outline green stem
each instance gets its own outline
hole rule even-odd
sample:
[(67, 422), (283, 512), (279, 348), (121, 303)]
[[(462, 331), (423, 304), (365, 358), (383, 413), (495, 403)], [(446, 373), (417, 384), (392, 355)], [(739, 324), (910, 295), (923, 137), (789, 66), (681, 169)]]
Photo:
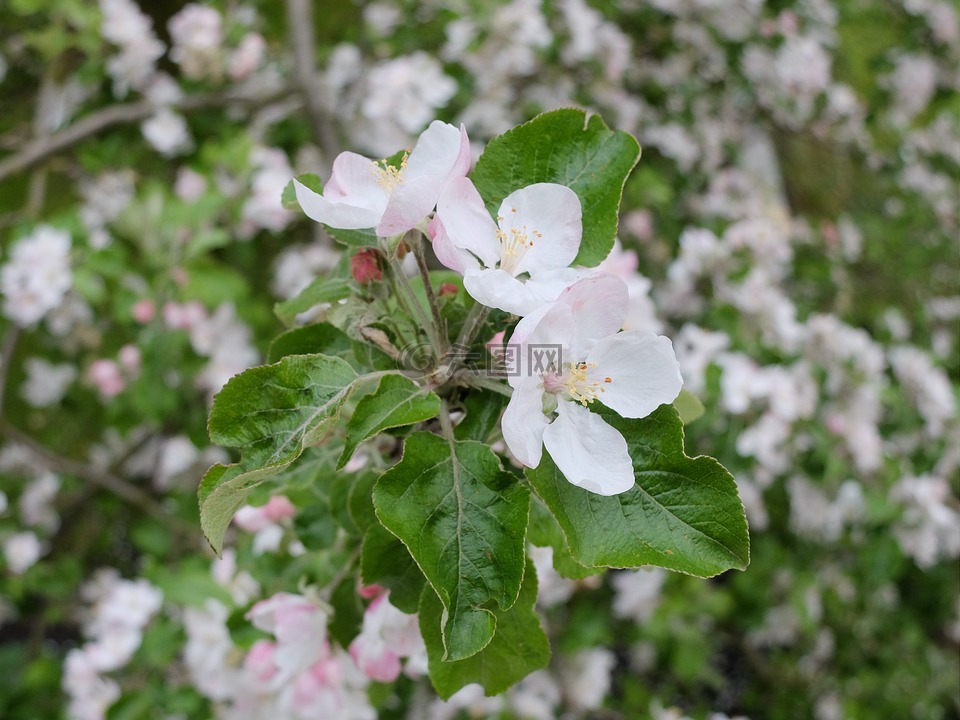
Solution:
[(441, 354), (447, 350), (446, 344), (448, 339), (446, 323), (441, 314), (437, 297), (430, 280), (429, 271), (427, 265), (421, 236), (412, 240), (413, 250), (424, 288), (430, 310), (442, 344)]
[(472, 372), (466, 372), (462, 371), (457, 373), (454, 377), (455, 382), (471, 387), (490, 390), (496, 392), (509, 398), (512, 397), (513, 391), (511, 387), (507, 384), (490, 377)]
[(455, 344), (458, 349), (469, 348), (474, 341), (480, 329), (487, 318), (490, 308), (478, 302), (472, 307), (467, 316)]
[(423, 327), (429, 339), (436, 358), (442, 357), (442, 344), (437, 326), (431, 320), (420, 301), (417, 297), (403, 269), (399, 258), (395, 250), (386, 249), (385, 252), (388, 258), (391, 284), (399, 304), (413, 319)]

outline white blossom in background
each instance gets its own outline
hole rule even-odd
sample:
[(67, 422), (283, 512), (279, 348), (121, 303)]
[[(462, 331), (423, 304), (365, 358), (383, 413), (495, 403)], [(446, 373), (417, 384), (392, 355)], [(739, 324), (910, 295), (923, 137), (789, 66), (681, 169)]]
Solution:
[(32, 357), (23, 362), (26, 373), (26, 378), (20, 390), (21, 395), (27, 403), (36, 408), (50, 407), (57, 404), (62, 400), (71, 384), (77, 379), (78, 371), (75, 365), (68, 363), (53, 364), (42, 358)]
[(167, 107), (162, 107), (150, 118), (140, 126), (144, 137), (155, 150), (165, 157), (170, 157), (188, 152), (193, 146), (193, 140), (186, 121), (183, 116)]
[(889, 351), (888, 356), (895, 375), (925, 422), (927, 434), (932, 437), (941, 437), (949, 424), (957, 419), (957, 403), (949, 378), (943, 370), (935, 366), (928, 355), (918, 348), (907, 346), (898, 346)]
[(213, 560), (211, 567), (211, 574), (215, 581), (229, 592), (234, 603), (241, 607), (246, 605), (260, 594), (260, 585), (247, 570), (238, 570), (236, 552), (233, 548), (224, 548), (220, 557)]
[(41, 473), (26, 486), (17, 503), (21, 521), (28, 527), (38, 528), (47, 533), (54, 533), (60, 525), (60, 517), (53, 503), (57, 497), (61, 486), (60, 478), (51, 472), (47, 471)]
[(296, 296), (310, 284), (318, 275), (335, 267), (341, 256), (338, 250), (325, 243), (318, 242), (307, 245), (292, 246), (282, 251), (275, 261), (271, 290), (276, 297), (285, 300)]
[(274, 232), (282, 231), (295, 216), (293, 212), (284, 208), (281, 202), (281, 197), (283, 190), (294, 174), (286, 155), (282, 150), (275, 148), (257, 147), (252, 150), (250, 157), (253, 173), (251, 192), (242, 208), (243, 228), (242, 236), (248, 238), (258, 229), (264, 229)]
[(168, 21), (168, 28), (173, 44), (170, 54), (171, 59), (179, 65), (184, 76), (189, 79), (219, 79), (223, 73), (222, 32), (222, 18), (216, 9), (194, 3), (189, 3)]
[(527, 550), (536, 570), (538, 586), (537, 605), (543, 608), (547, 608), (564, 603), (571, 598), (575, 590), (575, 583), (571, 580), (563, 577), (554, 569), (553, 562), (554, 551), (552, 547), (528, 546)]
[(80, 215), (88, 234), (88, 243), (95, 249), (101, 249), (111, 241), (106, 225), (118, 217), (128, 206), (134, 197), (134, 174), (130, 169), (121, 171), (103, 173), (94, 179), (80, 183), (80, 193), (84, 200)]
[(620, 571), (613, 574), (610, 581), (615, 593), (612, 609), (615, 616), (624, 619), (629, 619), (638, 624), (643, 624), (653, 615), (660, 602), (661, 591), (667, 575), (666, 571), (660, 568), (642, 568), (634, 571)]
[(120, 52), (107, 60), (107, 70), (113, 80), (113, 92), (116, 97), (125, 97), (130, 89), (142, 90), (155, 71), (155, 64), (165, 52), (165, 46), (155, 35), (150, 18), (141, 12), (137, 4), (131, 0), (100, 0), (99, 5), (103, 17), (101, 31), (104, 40), (118, 47)]
[(509, 690), (507, 694), (507, 702), (512, 712), (524, 720), (555, 720), (558, 716), (558, 710), (562, 700), (562, 690), (559, 680), (547, 670), (539, 670), (527, 676)]
[(187, 639), (183, 657), (193, 686), (206, 697), (215, 701), (225, 701), (237, 695), (243, 686), (243, 675), (238, 663), (237, 653), (226, 624), (229, 613), (228, 608), (214, 598), (208, 598), (202, 608), (192, 607), (185, 608), (183, 618)]
[(929, 475), (903, 477), (890, 492), (890, 499), (902, 505), (904, 511), (894, 527), (894, 533), (904, 553), (912, 558), (922, 568), (928, 568), (942, 560), (954, 559), (960, 556), (960, 533), (956, 532), (960, 524), (960, 513), (955, 508), (956, 498), (952, 497), (949, 483), (942, 478)]
[(249, 327), (237, 318), (234, 306), (229, 303), (224, 303), (211, 315), (198, 319), (189, 326), (190, 343), (198, 355), (209, 358), (208, 364), (197, 378), (199, 386), (213, 393), (217, 392), (233, 376), (257, 363), (261, 357), (252, 343), (252, 334)]
[(227, 64), (227, 70), (230, 78), (236, 81), (244, 80), (260, 67), (264, 60), (267, 48), (266, 42), (261, 34), (254, 32), (249, 32), (241, 40), (237, 47), (231, 52)]
[(72, 272), (70, 266), (71, 239), (68, 232), (46, 225), (40, 225), (32, 233), (13, 244), (6, 262), (0, 269), (0, 293), (4, 295), (3, 311), (6, 316), (21, 327), (32, 327), (60, 304), (72, 284)]
[(23, 574), (33, 566), (41, 558), (45, 551), (42, 543), (34, 532), (28, 530), (19, 532), (9, 536), (2, 541), (2, 550), (8, 571), (16, 575)]
[(896, 58), (894, 72), (886, 79), (895, 96), (895, 104), (891, 111), (891, 121), (898, 125), (905, 125), (926, 108), (936, 91), (937, 79), (937, 64), (930, 55), (903, 54)]
[(92, 605), (82, 627), (88, 640), (82, 647), (68, 652), (64, 668), (63, 687), (69, 699), (68, 714), (72, 720), (102, 720), (107, 710), (120, 696), (119, 685), (101, 674), (119, 669), (127, 664), (141, 644), (143, 630), (163, 604), (163, 593), (144, 579), (124, 580), (111, 568), (101, 568), (81, 589), (80, 595)]
[(561, 683), (566, 699), (572, 707), (584, 710), (593, 710), (598, 709), (609, 692), (611, 684), (611, 673), (617, 662), (614, 654), (606, 648), (591, 648), (562, 658), (559, 672)]
[(366, 78), (365, 98), (360, 107), (360, 112), (367, 122), (361, 126), (368, 130), (362, 133), (358, 131), (355, 140), (360, 145), (379, 155), (385, 156), (406, 145), (435, 118), (436, 110), (445, 106), (457, 91), (456, 81), (444, 73), (441, 64), (429, 54), (418, 51), (409, 55), (389, 60), (371, 69)]

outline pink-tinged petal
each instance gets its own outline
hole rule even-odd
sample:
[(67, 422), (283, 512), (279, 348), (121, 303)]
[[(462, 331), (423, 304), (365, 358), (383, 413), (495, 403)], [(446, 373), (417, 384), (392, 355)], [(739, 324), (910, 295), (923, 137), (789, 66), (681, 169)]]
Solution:
[(481, 265), (474, 255), (453, 245), (438, 213), (431, 220), (428, 226), (428, 233), (431, 238), (434, 252), (438, 260), (446, 267), (462, 274), (468, 269), (479, 270)]
[(434, 209), (442, 184), (442, 180), (433, 175), (406, 179), (394, 189), (390, 196), (380, 221), (376, 228), (377, 236), (386, 237), (404, 232), (413, 228)]
[(378, 180), (377, 163), (370, 159), (352, 152), (345, 152), (338, 155), (333, 164), (331, 175), (324, 188), (324, 197), (332, 203), (346, 202), (351, 206), (383, 212), (389, 192)]
[(503, 416), (501, 424), (504, 440), (514, 457), (528, 467), (536, 467), (541, 460), (544, 432), (549, 422), (542, 409), (543, 391), (538, 377), (523, 377), (515, 388)]
[(624, 417), (635, 418), (645, 417), (663, 404), (672, 402), (678, 395), (682, 386), (680, 370), (671, 342), (668, 338), (639, 331), (628, 331), (601, 339), (594, 346), (586, 361), (597, 364), (588, 374), (588, 379), (601, 383), (604, 391), (598, 398), (602, 403)]
[(499, 269), (484, 269), (480, 270), (465, 270), (464, 275), (464, 287), (475, 300), (484, 305), (518, 315), (524, 315), (543, 304), (522, 282), (506, 271)]
[[(332, 202), (326, 198), (294, 180), (295, 193), (299, 204), (307, 216), (313, 220), (339, 229), (362, 229), (376, 227), (380, 220), (383, 211), (374, 208), (362, 207), (344, 202)], [(386, 204), (384, 195), (384, 208)]]
[(394, 681), (399, 677), (401, 670), (401, 664), (399, 656), (392, 652), (380, 641), (370, 642), (361, 634), (350, 645), (349, 652), (360, 669), (366, 676), (375, 681), (388, 683)]
[[(459, 128), (435, 119), (420, 136), (407, 161), (405, 177), (411, 179), (426, 176), (435, 176), (442, 180), (449, 179), (455, 169), (461, 177), (469, 170), (469, 144), (464, 126)], [(466, 164), (464, 167), (464, 148), (466, 148)]]
[(568, 335), (572, 362), (583, 360), (599, 339), (614, 334), (620, 330), (628, 312), (629, 300), (628, 287), (619, 277), (606, 273), (598, 273), (577, 282), (562, 292), (556, 302), (569, 308), (573, 319)]
[(475, 255), (488, 268), (495, 268), (500, 259), (500, 245), (497, 235), (497, 226), (487, 211), (482, 199), (472, 182), (466, 178), (455, 178), (448, 183), (441, 194), (437, 204), (437, 214), (440, 218), (452, 244)]
[(568, 187), (553, 183), (537, 183), (513, 192), (504, 199), (499, 210), (500, 226), (509, 239), (515, 233), (526, 237), (528, 247), (513, 269), (515, 275), (527, 272), (534, 277), (538, 272), (567, 267), (578, 254), (582, 235), (582, 215), (581, 204), (576, 193)]
[(569, 482), (593, 493), (608, 496), (625, 492), (634, 486), (634, 473), (626, 442), (622, 435), (599, 416), (585, 407), (571, 401), (560, 401), (558, 408), (558, 418), (544, 430), (543, 443), (554, 462)]

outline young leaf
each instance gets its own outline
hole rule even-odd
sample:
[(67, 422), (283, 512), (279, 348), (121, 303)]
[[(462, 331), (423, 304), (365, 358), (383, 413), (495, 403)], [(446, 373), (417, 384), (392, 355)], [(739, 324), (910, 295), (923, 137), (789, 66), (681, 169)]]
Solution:
[(545, 452), (538, 468), (525, 470), (530, 482), (556, 518), (564, 532), (574, 559), (585, 566), (634, 567), (651, 564), (705, 578), (732, 568), (744, 569), (749, 561), (749, 540), (744, 513), (733, 477), (713, 458), (702, 456), (690, 459), (683, 451), (683, 429), (676, 409), (666, 404), (645, 419), (624, 419), (609, 411), (603, 411), (604, 419), (624, 435), (633, 461), (636, 485), (625, 493), (607, 497), (588, 492), (569, 483)]
[(621, 131), (611, 131), (598, 115), (590, 115), (580, 109), (562, 109), (547, 112), (493, 139), (488, 143), (473, 172), (471, 178), (492, 214), (496, 214), (502, 199), (512, 192), (533, 183), (550, 182), (565, 185), (575, 191), (580, 198), (583, 214), (583, 235), (580, 250), (574, 264), (594, 266), (600, 263), (611, 250), (617, 230), (620, 199), (625, 181), (640, 157), (640, 147), (633, 137)]
[(321, 303), (332, 303), (349, 296), (351, 292), (351, 281), (341, 278), (317, 278), (294, 298), (274, 304), (274, 311), (278, 318), (286, 325), (291, 325), (297, 315), (306, 311)]
[(532, 497), (531, 511), (527, 537), (529, 543), (538, 547), (550, 547), (553, 551), (552, 563), (555, 570), (563, 577), (570, 579), (579, 580), (604, 572), (607, 568), (599, 567), (585, 567), (574, 559), (569, 549), (563, 532), (552, 514), (538, 497)]
[(358, 376), (343, 359), (319, 355), (288, 356), (276, 364), (252, 368), (232, 378), (217, 395), (210, 413), (208, 427), (211, 441), (222, 446), (243, 448), (240, 463), (227, 466), (215, 464), (202, 479), (199, 492), (201, 528), (214, 550), (220, 552), (225, 531), (234, 514), (255, 486), (289, 465), (302, 453), (303, 449), (321, 438), (351, 392)]
[(427, 648), (429, 676), (434, 687), (442, 698), (447, 699), (458, 690), (470, 683), (480, 683), (488, 696), (499, 694), (532, 672), (546, 666), (550, 658), (549, 641), (542, 628), (534, 607), (537, 596), (537, 577), (532, 563), (527, 562), (522, 588), (515, 604), (508, 610), (495, 613), (497, 620), (497, 632), (489, 644), (477, 654), (459, 661), (445, 661), (441, 629), (444, 608), (437, 596), (430, 587), (424, 588), (419, 609), (419, 624)]
[(342, 468), (350, 459), (359, 444), (386, 429), (409, 425), (436, 417), (440, 408), (440, 400), (436, 394), (421, 387), (408, 378), (398, 375), (388, 375), (383, 377), (374, 393), (363, 397), (358, 404), (347, 426), (344, 448), (338, 464), (338, 469)]
[(363, 538), (360, 562), (362, 582), (366, 585), (378, 584), (390, 589), (390, 603), (407, 614), (415, 614), (418, 610), (420, 596), (426, 581), (418, 566), (403, 543), (378, 523), (372, 523)]
[(528, 519), (530, 494), (514, 477), (501, 469), (498, 458), (486, 444), (470, 441), (448, 442), (442, 437), (419, 431), (406, 440), (401, 461), (380, 478), (373, 492), (375, 510), (383, 525), (403, 542), (444, 605), (443, 642), (446, 660), (460, 660), (476, 654), (494, 637), (496, 618), (494, 612), (486, 606), (494, 602), (503, 611), (513, 606), (519, 592), (524, 568), (524, 539)]

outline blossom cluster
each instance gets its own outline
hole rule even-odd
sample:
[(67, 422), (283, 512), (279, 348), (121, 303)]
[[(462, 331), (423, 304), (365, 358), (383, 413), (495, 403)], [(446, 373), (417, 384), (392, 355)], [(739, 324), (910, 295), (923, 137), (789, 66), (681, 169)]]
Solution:
[[(169, 19), (147, 2), (104, 0), (38, 12), (42, 1), (0, 6), (0, 89), (13, 111), (0, 120), (0, 330), (0, 623), (10, 681), (0, 682), (0, 715), (17, 720), (66, 714), (90, 720), (149, 706), (170, 717), (361, 717), (582, 718), (606, 709), (660, 719), (781, 715), (831, 720), (956, 713), (958, 506), (958, 318), (955, 254), (960, 125), (955, 106), (960, 35), (957, 9), (946, 0), (911, 0), (901, 4), (687, 0), (608, 4), (578, 0), (502, 0), (479, 12), (418, 0), (376, 0), (358, 8), (324, 8), (309, 88), (281, 23), (249, 3), (191, 2)], [(551, 664), (495, 698), (473, 684), (443, 702), (430, 690), (412, 619), (378, 589), (357, 591), (353, 576), (324, 595), (363, 516), (329, 517), (330, 500), (303, 473), (251, 498), (234, 520), (222, 558), (211, 557), (196, 529), (196, 484), (205, 466), (230, 459), (206, 439), (206, 414), (212, 397), (234, 374), (270, 358), (271, 303), (295, 298), (317, 278), (350, 277), (347, 249), (280, 199), (289, 178), (318, 168), (337, 214), (300, 188), (302, 207), (332, 228), (345, 216), (390, 238), (419, 229), (444, 269), (446, 319), (477, 302), (520, 343), (558, 344), (568, 365), (511, 380), (509, 410), (489, 441), (506, 462), (535, 467), (547, 450), (573, 484), (605, 474), (604, 495), (632, 481), (610, 414), (636, 418), (683, 389), (701, 400), (706, 414), (685, 426), (687, 450), (715, 455), (734, 473), (755, 541), (751, 569), (708, 584), (658, 569), (591, 574), (531, 533), (540, 616), (555, 648)], [(544, 109), (584, 105), (642, 142), (643, 159), (624, 190), (619, 242), (598, 268), (577, 267), (585, 209), (572, 188), (547, 184), (516, 188), (490, 202), (471, 181), (470, 169), (485, 141)], [(399, 454), (390, 434), (363, 442), (348, 469), (382, 468)], [(349, 312), (332, 299), (296, 316), (340, 320)], [(410, 147), (406, 160), (337, 159), (337, 142), (377, 159)], [(11, 178), (5, 162), (39, 146), (46, 153)], [(359, 293), (384, 294), (376, 252)], [(351, 317), (372, 338), (396, 318)], [(88, 136), (87, 114), (113, 123)], [(358, 333), (329, 342), (335, 350), (365, 338)]]

